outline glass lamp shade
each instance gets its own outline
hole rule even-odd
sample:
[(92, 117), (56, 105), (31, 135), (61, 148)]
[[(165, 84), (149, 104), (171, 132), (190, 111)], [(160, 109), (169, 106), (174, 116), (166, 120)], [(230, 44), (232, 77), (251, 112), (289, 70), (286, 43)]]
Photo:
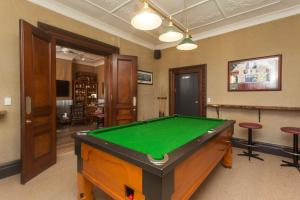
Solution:
[(144, 8), (136, 15), (132, 18), (131, 23), (134, 28), (141, 30), (152, 30), (159, 27), (162, 23), (162, 21), (161, 17), (151, 10), (149, 8), (147, 3), (145, 1), (144, 6)]
[(183, 38), (183, 34), (179, 31), (173, 26), (172, 22), (170, 22), (169, 26), (167, 28), (164, 32), (164, 33), (159, 36), (159, 40), (165, 42), (174, 42), (182, 39)]
[(192, 40), (190, 35), (187, 34), (186, 36), (176, 48), (179, 50), (184, 50), (184, 51), (196, 49), (198, 46), (197, 44), (192, 41), (194, 40)]

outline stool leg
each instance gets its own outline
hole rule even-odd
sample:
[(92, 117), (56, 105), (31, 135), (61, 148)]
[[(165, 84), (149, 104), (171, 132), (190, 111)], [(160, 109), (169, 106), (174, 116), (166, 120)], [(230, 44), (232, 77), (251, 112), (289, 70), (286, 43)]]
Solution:
[(251, 159), (252, 149), (252, 144), (253, 146), (252, 139), (252, 130), (250, 127), (248, 130), (248, 146), (249, 144), (248, 148), (249, 160)]
[(253, 158), (263, 161), (265, 160), (261, 158), (260, 159), (259, 154), (253, 154), (253, 145), (254, 147), (252, 136), (252, 131), (254, 131), (250, 128), (248, 128), (248, 143), (247, 141), (248, 147), (248, 152), (244, 151), (243, 152), (242, 154), (237, 154), (240, 156), (244, 156), (248, 157), (248, 158), (250, 162), (251, 158)]
[(293, 153), (295, 153), (294, 157), (293, 155), (294, 164), (298, 164), (299, 157), (297, 156), (299, 155), (295, 155), (299, 153), (298, 150), (298, 136), (299, 135), (295, 134), (292, 136), (294, 137), (293, 140), (294, 143), (293, 148)]
[(293, 158), (293, 162), (287, 162), (289, 161), (282, 160), (283, 164), (281, 164), (281, 166), (286, 167), (295, 167), (300, 173), (300, 164), (298, 163), (299, 159), (299, 155), (298, 142), (298, 136), (299, 135), (295, 134), (293, 136), (293, 154), (294, 152)]

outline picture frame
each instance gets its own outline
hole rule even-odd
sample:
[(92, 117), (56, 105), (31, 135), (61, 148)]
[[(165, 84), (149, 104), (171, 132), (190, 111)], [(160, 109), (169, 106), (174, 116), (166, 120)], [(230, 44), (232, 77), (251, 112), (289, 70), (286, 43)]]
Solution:
[(140, 70), (138, 70), (137, 75), (137, 80), (138, 84), (154, 85), (153, 84), (153, 72), (146, 71)]
[(246, 59), (230, 61), (228, 63), (228, 91), (232, 92), (251, 91), (281, 91), (282, 83), (282, 54), (277, 54), (279, 55), (275, 55), (260, 57)]

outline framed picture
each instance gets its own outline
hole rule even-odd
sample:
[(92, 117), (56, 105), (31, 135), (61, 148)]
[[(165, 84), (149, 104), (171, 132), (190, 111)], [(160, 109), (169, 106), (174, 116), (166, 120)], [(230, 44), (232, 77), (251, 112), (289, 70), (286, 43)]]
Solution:
[(281, 75), (282, 59), (282, 55), (274, 55), (270, 56), (263, 57), (232, 61), (228, 61), (228, 91), (281, 91)]
[(138, 69), (137, 80), (139, 84), (145, 84), (152, 85), (153, 83), (153, 74), (154, 73), (145, 71), (139, 70)]

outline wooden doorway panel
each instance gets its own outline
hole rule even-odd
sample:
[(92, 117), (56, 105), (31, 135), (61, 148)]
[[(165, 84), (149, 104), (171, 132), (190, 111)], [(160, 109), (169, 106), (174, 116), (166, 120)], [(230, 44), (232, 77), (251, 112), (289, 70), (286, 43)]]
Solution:
[(105, 127), (112, 126), (111, 118), (112, 118), (111, 94), (110, 86), (111, 82), (111, 69), (113, 54), (119, 54), (119, 48), (87, 37), (78, 34), (56, 27), (40, 22), (38, 22), (38, 27), (45, 31), (47, 33), (51, 35), (55, 42), (55, 45), (58, 45), (71, 48), (82, 51), (99, 55), (105, 56), (105, 67), (104, 71), (105, 77), (104, 76), (105, 81), (104, 86), (105, 106), (104, 111), (105, 115), (104, 124)]
[(56, 162), (56, 143), (55, 108), (56, 104), (55, 97), (55, 53), (51, 36), (41, 30), (22, 20), (21, 19), (20, 23), (21, 67), (21, 158), (22, 162), (21, 179), (21, 183), (25, 183), (38, 174)]
[[(137, 121), (137, 99), (137, 83), (136, 79), (137, 61), (137, 57), (133, 56), (123, 56), (115, 54), (119, 52), (119, 48), (55, 27), (45, 24), (39, 22), (37, 28), (26, 22), (21, 19), (20, 26), (21, 78), (21, 155), (22, 162), (21, 179), (21, 183), (25, 183), (38, 174), (56, 162), (56, 106), (55, 53), (56, 45), (64, 46), (92, 53), (106, 56), (105, 63), (105, 119), (105, 126), (109, 126)], [(27, 105), (31, 105), (31, 111), (27, 113), (30, 109)]]
[(132, 56), (117, 55), (115, 54), (111, 56), (110, 74), (111, 72), (110, 84), (110, 88), (111, 94), (110, 92), (111, 102), (111, 125), (115, 125), (126, 124), (137, 120), (137, 57)]
[(173, 68), (169, 69), (169, 114), (171, 115), (175, 114), (176, 97), (175, 92), (176, 83), (175, 83), (177, 74), (178, 75), (183, 74), (197, 73), (198, 74), (199, 86), (199, 95), (198, 99), (199, 103), (199, 109), (198, 113), (200, 117), (201, 116), (205, 117), (206, 115), (206, 65), (204, 64), (202, 65), (190, 66), (177, 68)]

